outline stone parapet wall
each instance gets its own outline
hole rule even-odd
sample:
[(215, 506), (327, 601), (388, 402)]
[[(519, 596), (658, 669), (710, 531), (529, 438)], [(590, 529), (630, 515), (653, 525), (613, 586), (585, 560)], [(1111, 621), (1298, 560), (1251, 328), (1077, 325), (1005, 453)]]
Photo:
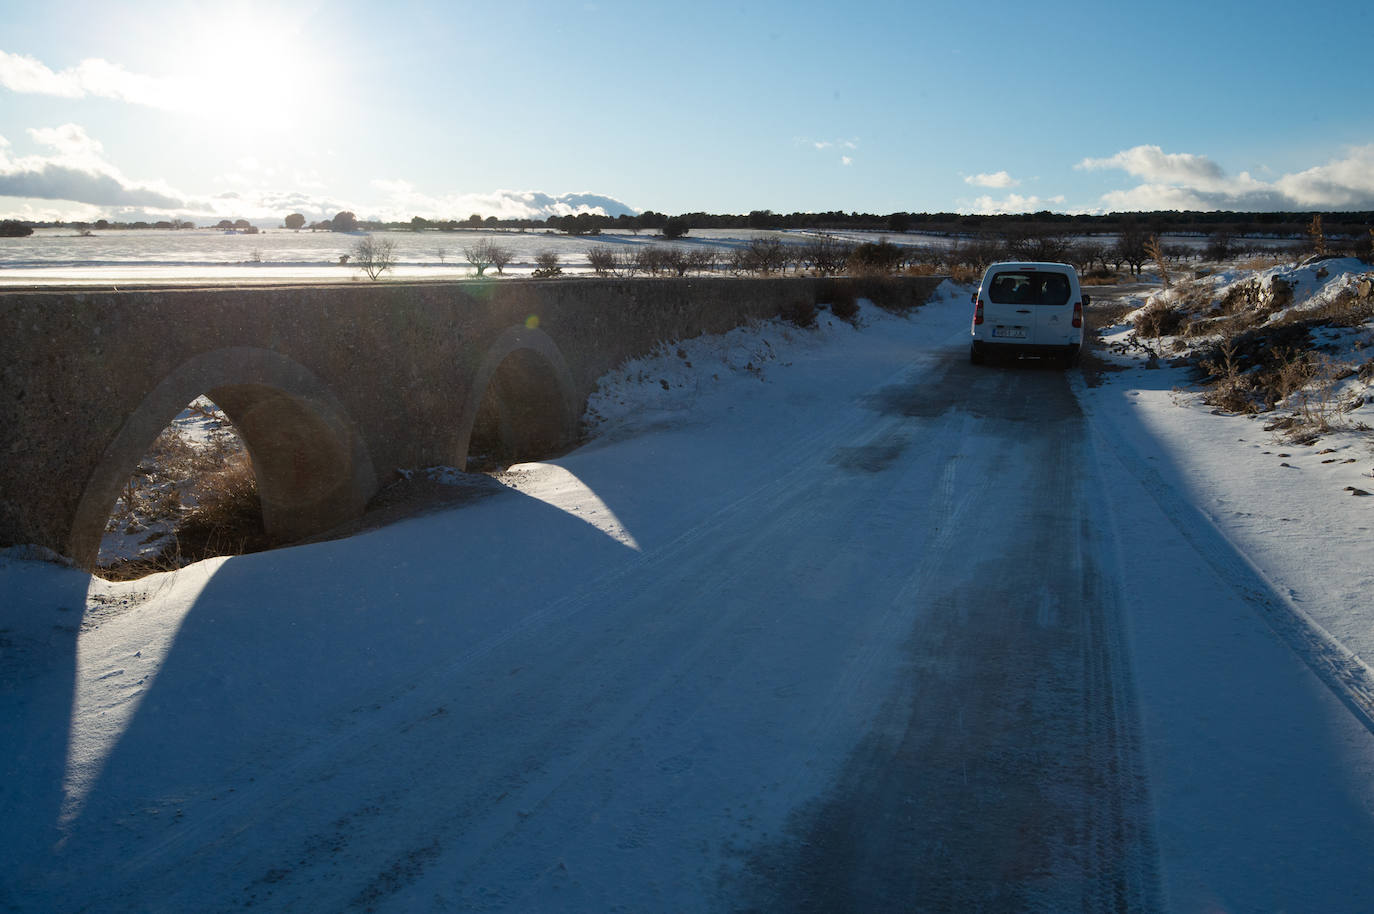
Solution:
[[(482, 391), (473, 387), (497, 344), (522, 327), (516, 343), (554, 352), (565, 399), (579, 411), (601, 376), (625, 360), (645, 354), (660, 342), (722, 332), (800, 301), (823, 302), (834, 279), (789, 278), (594, 279), (522, 280), (114, 291), (43, 290), (0, 293), (0, 545), (34, 542), (68, 554), (89, 549), (89, 530), (72, 546), (79, 508), (96, 516), (109, 486), (97, 478), (134, 470), (126, 453), (149, 442), (193, 396), (217, 390), (237, 407), (236, 425), (257, 423), (257, 441), (245, 434), (256, 463), (279, 463), (276, 487), (283, 494), (335, 458), (312, 451), (314, 438), (335, 436), (331, 447), (349, 465), (340, 486), (315, 517), (306, 502), (283, 501), (302, 531), (330, 523), (359, 508), (395, 468), (462, 462)], [(883, 282), (911, 303), (924, 302), (938, 285), (939, 277), (900, 277)], [(310, 432), (288, 435), (288, 421)]]

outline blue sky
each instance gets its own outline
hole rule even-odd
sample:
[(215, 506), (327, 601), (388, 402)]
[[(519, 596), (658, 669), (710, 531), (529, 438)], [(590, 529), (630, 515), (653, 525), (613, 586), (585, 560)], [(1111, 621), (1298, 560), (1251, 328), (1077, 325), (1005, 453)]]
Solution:
[(1347, 2), (1229, 4), (1158, 0), (1153, 5), (1064, 2), (644, 2), (640, 0), (457, 2), (49, 2), (0, 0), (0, 216), (26, 218), (250, 218), (264, 225), (294, 210), (314, 218), (349, 208), (363, 218), (540, 215), (612, 199), (638, 211), (820, 211), (1093, 212), (1135, 209), (1374, 209), (1374, 96), (1368, 50), (1374, 12)]

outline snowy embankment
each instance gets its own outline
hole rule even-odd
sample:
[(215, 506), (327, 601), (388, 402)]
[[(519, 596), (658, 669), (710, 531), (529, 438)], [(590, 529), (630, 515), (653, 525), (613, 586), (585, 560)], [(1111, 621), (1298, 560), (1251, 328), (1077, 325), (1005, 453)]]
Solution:
[[(1363, 667), (1367, 679), (1374, 655), (1374, 497), (1374, 322), (1369, 287), (1374, 271), (1358, 259), (1334, 259), (1255, 270), (1229, 269), (1168, 291), (1154, 292), (1103, 337), (1118, 350), (1106, 353), (1125, 370), (1104, 375), (1102, 387), (1082, 393), (1097, 422), (1117, 430), (1182, 498), (1196, 507), (1285, 599), (1286, 608), (1336, 653)], [(1297, 366), (1304, 351), (1290, 341), (1267, 343), (1265, 334), (1333, 313), (1339, 318), (1310, 328), (1310, 366), (1294, 372), (1300, 383), (1266, 410), (1258, 392), (1259, 411), (1236, 414), (1216, 407), (1208, 388), (1197, 385), (1197, 370), (1182, 360), (1205, 361), (1208, 352), (1246, 345), (1226, 323), (1239, 320), (1254, 349), (1274, 348), (1278, 359)], [(1130, 321), (1152, 307), (1184, 310), (1191, 299), (1198, 325), (1189, 333), (1145, 341), (1162, 360), (1128, 343), (1135, 332)], [(1255, 365), (1241, 372), (1242, 379), (1260, 374)], [(1374, 712), (1374, 694), (1368, 695), (1366, 713)]]
[[(967, 366), (967, 290), (947, 285), (936, 300), (906, 319), (864, 305), (858, 330), (824, 313), (816, 332), (774, 323), (675, 344), (608, 375), (590, 407), (595, 440), (561, 459), (512, 467), (498, 495), (342, 540), (204, 563), (122, 584), (12, 555), (0, 558), (0, 906), (17, 910), (276, 909), (723, 910), (748, 906), (737, 890), (765, 849), (811, 861), (790, 823), (831, 795), (875, 736), (923, 733), (961, 747), (1000, 670), (1028, 666), (1025, 678), (1004, 682), (1046, 701), (1075, 687), (1071, 661), (1049, 682), (1029, 642), (1043, 637), (1073, 658), (1072, 620), (1124, 627), (1129, 655), (1092, 706), (1116, 708), (1109, 765), (1084, 777), (1095, 784), (1145, 758), (1152, 813), (1157, 837), (1159, 896), (1173, 910), (1374, 905), (1366, 862), (1374, 847), (1374, 743), (1341, 679), (1320, 686), (1307, 670), (1320, 655), (1269, 633), (1285, 612), (1314, 621), (1359, 669), (1370, 661), (1369, 532), (1374, 501), (1347, 491), (1373, 463), (1359, 438), (1326, 440), (1348, 464), (1272, 442), (1258, 420), (1213, 415), (1183, 391), (1181, 370), (1132, 365), (1095, 388), (1072, 382), (1082, 417), (1033, 418), (1042, 393), (1072, 403), (1057, 372)], [(1073, 790), (1038, 794), (1020, 764), (1059, 778), (1091, 765), (1058, 762), (1054, 732), (1041, 731), (932, 770), (903, 779), (900, 795), (875, 797), (860, 828), (1055, 835), (1056, 812), (1080, 802)], [(1154, 863), (1046, 841), (999, 861), (981, 839), (971, 859), (938, 841), (918, 848), (932, 875), (967, 866), (971, 888), (944, 901), (969, 910), (1005, 882), (1033, 885), (1023, 902), (1076, 901), (1078, 865), (1151, 873)], [(1101, 605), (1079, 606), (1079, 587), (1021, 593), (1045, 562), (1016, 543), (1056, 548), (1055, 573), (1091, 572)], [(959, 669), (988, 671), (946, 707), (918, 704)], [(1026, 624), (1016, 635), (958, 627), (971, 611), (980, 625), (1014, 614)], [(1026, 457), (1064, 456), (1082, 465), (1034, 479), (1051, 462)], [(973, 808), (1021, 818), (964, 822), (956, 814)], [(1053, 722), (1074, 734), (1085, 709), (1073, 705)], [(847, 875), (842, 854), (821, 862), (837, 884)]]

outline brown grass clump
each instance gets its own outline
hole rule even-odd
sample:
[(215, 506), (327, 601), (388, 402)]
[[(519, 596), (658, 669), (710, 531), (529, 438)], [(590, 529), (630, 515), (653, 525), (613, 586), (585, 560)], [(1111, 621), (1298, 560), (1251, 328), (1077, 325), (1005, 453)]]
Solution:
[(1253, 256), (1235, 265), (1238, 269), (1247, 271), (1258, 272), (1272, 268), (1285, 262), (1285, 258), (1277, 254), (1266, 254)]
[(970, 284), (980, 281), (983, 271), (977, 267), (964, 264), (952, 264), (949, 269), (949, 273), (952, 281), (961, 284)]
[(783, 304), (780, 313), (782, 319), (800, 328), (807, 329), (817, 327), (817, 307), (815, 303), (805, 299), (797, 299)]
[(858, 316), (859, 308), (857, 297), (850, 285), (842, 283), (836, 283), (826, 290), (831, 294), (827, 295), (832, 315), (852, 324)]
[(258, 551), (271, 545), (263, 530), (262, 513), (251, 461), (233, 428), (214, 410), (197, 410), (202, 417), (225, 422), (203, 445), (192, 442), (174, 425), (163, 431), (130, 477), (105, 528), (135, 537), (146, 532), (143, 542), (149, 549), (137, 557), (111, 560), (96, 570), (103, 578), (125, 580), (174, 569), (209, 557)]
[(196, 503), (186, 511), (176, 529), (176, 535), (182, 554), (193, 556), (192, 561), (215, 555), (240, 554), (264, 548), (266, 539), (263, 529), (261, 505), (251, 461), (245, 452), (232, 454), (221, 466), (202, 476), (195, 490)]
[(1157, 300), (1139, 312), (1134, 320), (1137, 335), (1150, 338), (1178, 335), (1183, 325), (1186, 315), (1166, 302)]
[(1269, 410), (1311, 381), (1315, 374), (1310, 327), (1304, 324), (1286, 324), (1270, 327), (1257, 327), (1225, 338), (1200, 352), (1197, 361), (1207, 388), (1204, 401), (1228, 411), (1250, 413)]

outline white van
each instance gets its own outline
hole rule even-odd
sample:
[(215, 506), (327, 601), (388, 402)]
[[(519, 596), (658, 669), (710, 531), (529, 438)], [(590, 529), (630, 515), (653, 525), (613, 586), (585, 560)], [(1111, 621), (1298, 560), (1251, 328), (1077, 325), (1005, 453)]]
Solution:
[(974, 309), (970, 360), (979, 365), (989, 356), (1008, 356), (1031, 355), (1057, 357), (1065, 367), (1076, 364), (1083, 341), (1083, 309), (1089, 302), (1089, 296), (1082, 294), (1077, 273), (1071, 264), (1004, 262), (989, 266), (973, 298)]

